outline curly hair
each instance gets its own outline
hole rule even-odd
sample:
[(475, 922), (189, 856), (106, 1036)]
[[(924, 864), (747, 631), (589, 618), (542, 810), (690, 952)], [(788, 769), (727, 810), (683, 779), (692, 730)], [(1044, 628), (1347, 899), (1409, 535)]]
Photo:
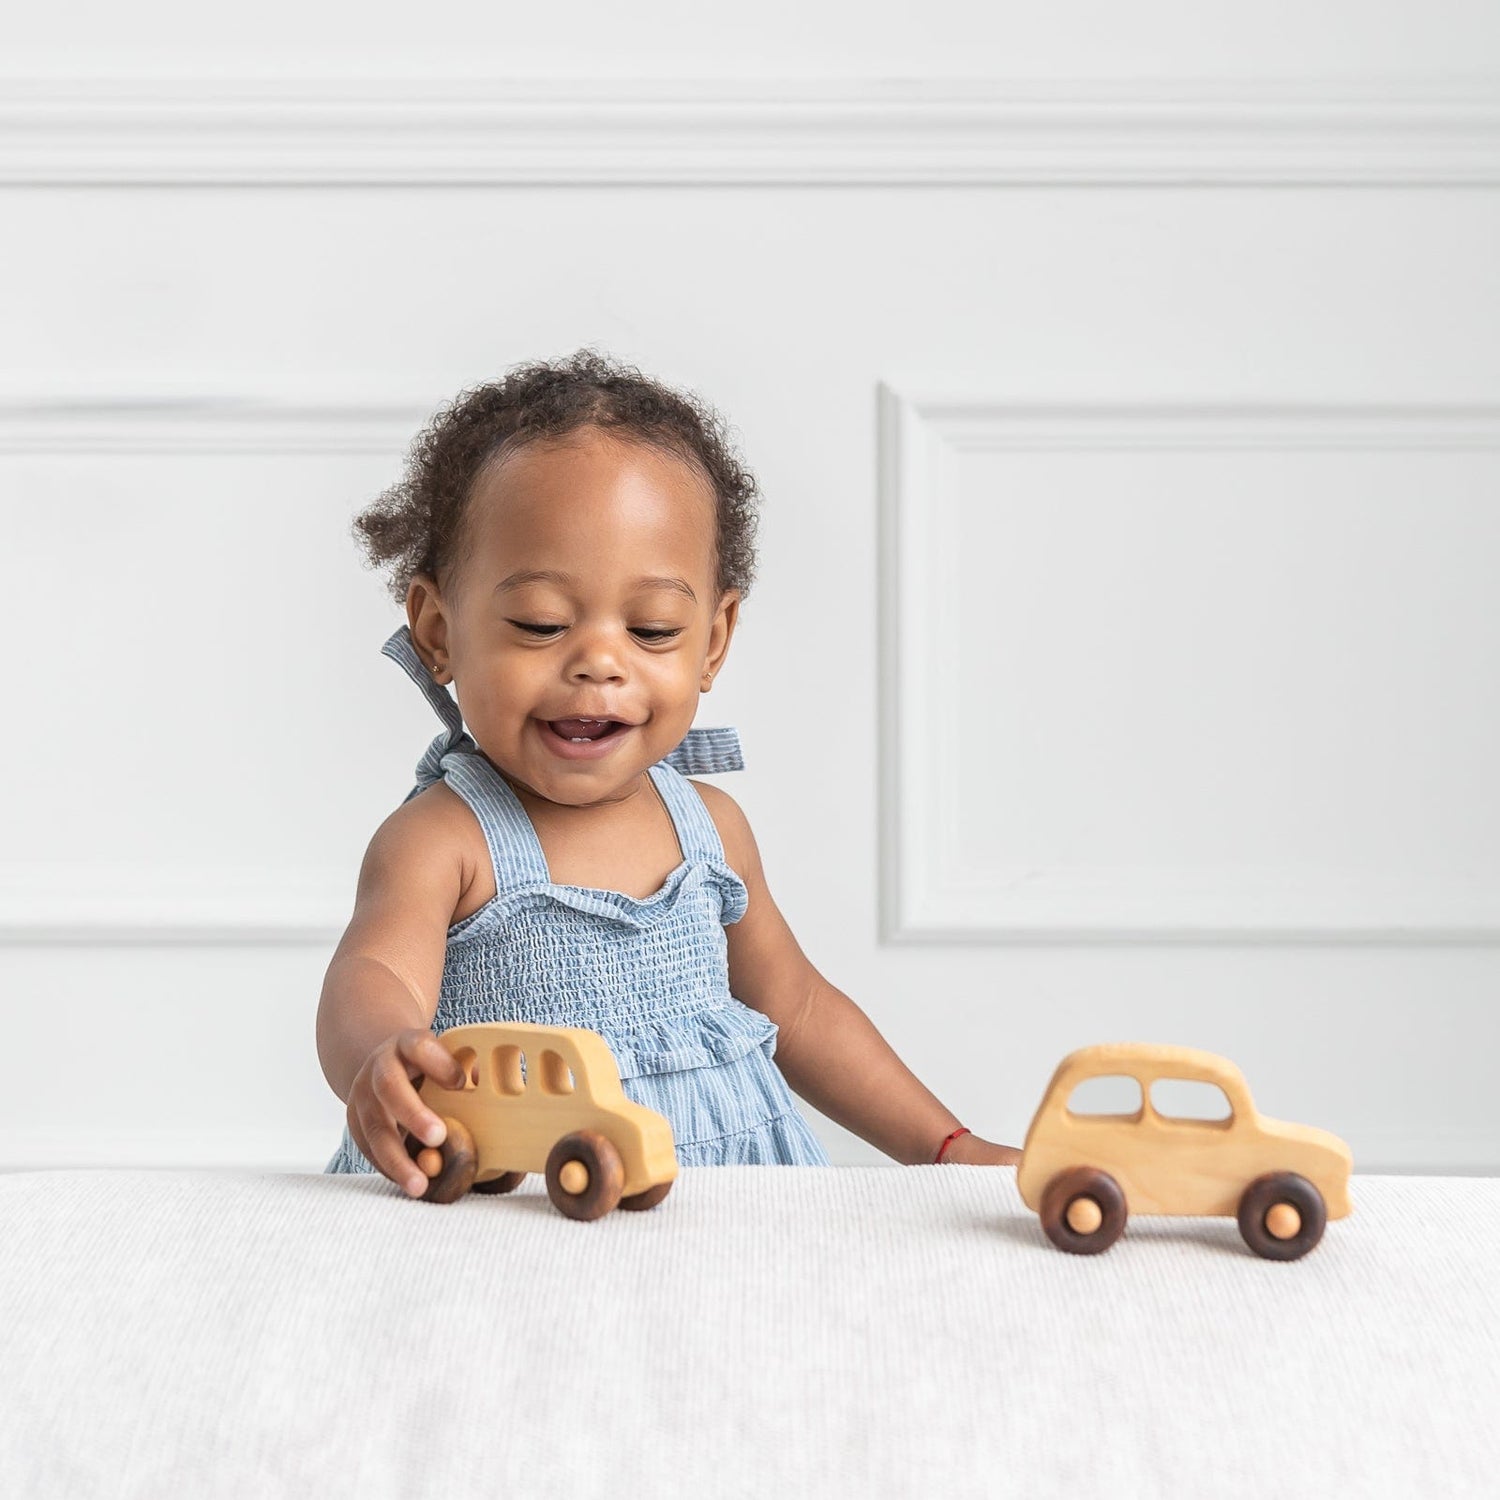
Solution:
[(372, 567), (389, 568), (389, 591), (402, 604), (416, 574), (438, 577), (465, 560), (466, 521), (476, 477), (498, 453), (565, 435), (589, 424), (687, 461), (711, 483), (717, 502), (715, 562), (719, 592), (733, 588), (746, 595), (754, 577), (758, 484), (733, 450), (722, 418), (695, 395), (677, 392), (588, 347), (563, 360), (533, 362), (513, 367), (502, 379), (463, 391), (438, 413), (412, 442), (403, 478), (354, 519), (353, 530)]

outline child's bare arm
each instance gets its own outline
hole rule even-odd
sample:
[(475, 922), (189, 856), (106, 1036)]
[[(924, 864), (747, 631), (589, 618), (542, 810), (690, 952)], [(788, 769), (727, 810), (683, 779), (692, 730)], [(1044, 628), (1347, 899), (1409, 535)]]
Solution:
[[(859, 1006), (820, 974), (802, 951), (770, 895), (753, 835), (740, 807), (721, 789), (695, 781), (719, 828), (729, 862), (745, 882), (750, 899), (744, 918), (726, 929), (733, 994), (778, 1023), (777, 1062), (792, 1088), (822, 1113), (897, 1160), (909, 1164), (930, 1163), (945, 1136), (960, 1125), (958, 1118), (908, 1069)], [(999, 1165), (1019, 1161), (1018, 1150), (964, 1135), (945, 1156), (945, 1160)]]
[(372, 840), (361, 868), (354, 914), (328, 967), (317, 1016), (317, 1048), (326, 1078), (347, 1107), (347, 1118), (354, 1143), (383, 1174), (418, 1196), (428, 1183), (412, 1162), (400, 1134), (403, 1128), (434, 1146), (444, 1138), (441, 1120), (418, 1098), (415, 1083), (426, 1074), (453, 1088), (463, 1080), (460, 1066), (432, 1034), (449, 926), (461, 893), (462, 871), (454, 843), (444, 836), (438, 809), (415, 798), (387, 819)]

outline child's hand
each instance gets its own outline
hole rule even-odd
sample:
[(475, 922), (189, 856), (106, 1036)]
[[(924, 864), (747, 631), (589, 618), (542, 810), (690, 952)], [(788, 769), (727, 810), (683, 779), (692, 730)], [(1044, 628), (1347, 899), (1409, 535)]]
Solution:
[(950, 1164), (1014, 1166), (1021, 1162), (1023, 1154), (1021, 1150), (992, 1142), (972, 1134), (966, 1134), (955, 1139), (944, 1155), (942, 1164)]
[(442, 1120), (422, 1102), (415, 1085), (426, 1075), (447, 1088), (460, 1089), (465, 1081), (463, 1067), (429, 1030), (408, 1027), (375, 1047), (354, 1077), (347, 1102), (347, 1117), (351, 1138), (368, 1160), (381, 1172), (413, 1197), (422, 1197), (430, 1181), (413, 1160), (400, 1133), (403, 1127), (425, 1145), (440, 1146), (446, 1134)]

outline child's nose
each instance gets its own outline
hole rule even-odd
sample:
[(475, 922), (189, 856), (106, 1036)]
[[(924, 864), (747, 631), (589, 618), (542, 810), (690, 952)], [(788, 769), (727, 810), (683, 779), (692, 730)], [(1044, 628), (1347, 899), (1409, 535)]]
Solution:
[(571, 680), (617, 681), (624, 679), (624, 655), (620, 645), (608, 632), (601, 630), (575, 635), (575, 650), (568, 663), (568, 674)]

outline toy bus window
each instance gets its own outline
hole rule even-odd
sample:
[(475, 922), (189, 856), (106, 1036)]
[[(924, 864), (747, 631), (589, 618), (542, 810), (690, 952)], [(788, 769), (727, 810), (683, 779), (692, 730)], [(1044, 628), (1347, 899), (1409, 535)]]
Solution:
[(1104, 1116), (1124, 1116), (1139, 1119), (1143, 1108), (1143, 1096), (1139, 1080), (1127, 1075), (1100, 1075), (1083, 1080), (1074, 1088), (1066, 1106), (1070, 1113), (1087, 1117)]
[(495, 1091), (501, 1095), (518, 1096), (525, 1092), (524, 1058), (520, 1047), (513, 1045), (503, 1045), (492, 1049), (492, 1077)]
[(455, 1060), (464, 1071), (465, 1079), (463, 1086), (466, 1090), (476, 1088), (478, 1081), (478, 1069), (475, 1049), (463, 1047), (456, 1050), (454, 1054)]
[(562, 1095), (573, 1093), (575, 1087), (574, 1076), (559, 1053), (551, 1050), (545, 1050), (541, 1052), (540, 1071), (540, 1085), (545, 1094)]
[(1166, 1118), (1213, 1123), (1226, 1123), (1233, 1114), (1229, 1100), (1220, 1086), (1206, 1081), (1175, 1078), (1159, 1078), (1151, 1084), (1151, 1105), (1158, 1114)]

